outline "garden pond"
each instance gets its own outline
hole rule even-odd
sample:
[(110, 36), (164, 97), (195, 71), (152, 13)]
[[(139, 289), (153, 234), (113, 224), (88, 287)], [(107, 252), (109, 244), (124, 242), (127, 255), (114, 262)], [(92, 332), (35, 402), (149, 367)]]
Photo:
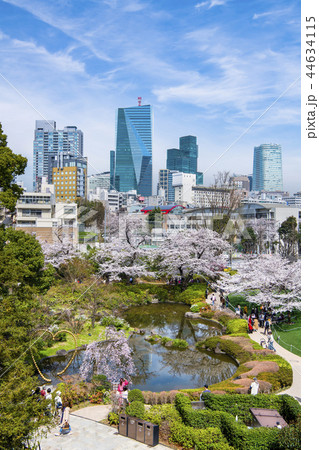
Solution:
[[(129, 339), (129, 344), (132, 350), (137, 374), (132, 379), (131, 387), (156, 392), (180, 389), (201, 387), (205, 384), (213, 384), (231, 377), (237, 369), (237, 364), (233, 359), (225, 355), (218, 354), (195, 348), (196, 343), (209, 337), (221, 334), (221, 327), (216, 323), (202, 319), (189, 319), (185, 317), (185, 313), (190, 310), (188, 306), (180, 304), (166, 304), (159, 303), (145, 306), (137, 306), (121, 312), (121, 316), (133, 327), (142, 330), (144, 334), (132, 334)], [(67, 356), (56, 356), (42, 360), (40, 367), (44, 374), (49, 375), (54, 385), (62, 381), (56, 374), (63, 369), (70, 357), (69, 353)], [(144, 339), (152, 333), (175, 339), (184, 339), (190, 344), (186, 350), (168, 348), (159, 343), (152, 344)], [(83, 359), (83, 350), (79, 350), (76, 355), (74, 360), (64, 374), (71, 375), (77, 374)]]

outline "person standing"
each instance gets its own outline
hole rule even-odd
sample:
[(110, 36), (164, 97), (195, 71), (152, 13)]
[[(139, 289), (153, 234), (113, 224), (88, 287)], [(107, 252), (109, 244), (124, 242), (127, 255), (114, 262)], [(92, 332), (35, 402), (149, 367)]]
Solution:
[(238, 305), (235, 311), (236, 315), (242, 316), (241, 315), (241, 309), (240, 305)]
[(253, 331), (252, 318), (250, 314), (248, 321), (248, 329), (249, 333), (252, 333)]
[(254, 377), (253, 380), (252, 384), (250, 386), (250, 391), (251, 395), (254, 395), (258, 394), (259, 389), (259, 385), (258, 381), (256, 377)]
[(128, 401), (128, 387), (126, 384), (123, 388), (123, 390), (120, 395), (119, 400), (119, 408), (123, 408), (122, 407), (125, 409), (129, 402)]
[(267, 332), (267, 336), (269, 334), (270, 324), (270, 322), (268, 318), (266, 318), (265, 323), (264, 332), (265, 336)]
[(268, 349), (273, 350), (271, 351), (276, 351), (273, 344), (274, 344), (274, 341), (273, 336), (271, 331), (269, 331), (268, 334)]
[(40, 392), (41, 396), (45, 398), (46, 394), (46, 390), (45, 390), (44, 386), (42, 387)]
[(262, 311), (259, 315), (259, 326), (262, 327), (264, 326), (264, 315)]
[(60, 432), (60, 434), (69, 434), (71, 430), (70, 421), (70, 412), (71, 406), (69, 402), (67, 401), (63, 403), (62, 414)]
[(210, 393), (212, 392), (208, 389), (208, 385), (206, 384), (205, 383), (204, 388), (205, 388), (200, 395), (200, 401), (202, 401), (202, 395), (205, 393)]
[(213, 293), (211, 298), (212, 304), (213, 308), (214, 307), (216, 298), (214, 293)]
[(128, 384), (128, 381), (123, 378), (120, 378), (120, 382), (118, 386), (117, 391), (121, 394), (123, 392), (124, 386), (128, 386), (129, 382)]
[(258, 319), (259, 318), (255, 317), (253, 325), (254, 331), (258, 331), (259, 326)]
[(62, 405), (61, 390), (60, 392), (59, 390), (54, 393), (56, 394), (54, 399), (55, 407), (55, 415), (60, 417), (60, 413), (62, 412)]

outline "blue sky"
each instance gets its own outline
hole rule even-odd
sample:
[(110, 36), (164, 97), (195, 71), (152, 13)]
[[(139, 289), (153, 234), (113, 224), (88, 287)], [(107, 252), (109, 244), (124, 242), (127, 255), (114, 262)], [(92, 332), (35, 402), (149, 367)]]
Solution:
[(225, 170), (238, 174), (252, 174), (253, 147), (265, 143), (282, 144), (284, 188), (292, 193), (300, 189), (300, 0), (244, 0), (76, 0), (56, 0), (52, 2), (40, 0), (0, 0), (0, 118), (10, 146), (16, 152), (24, 154), (29, 160), (24, 182), (30, 190), (32, 183), (32, 149), (35, 120), (56, 120), (58, 129), (74, 124), (84, 132), (84, 153), (89, 159), (89, 174), (109, 170), (109, 151), (115, 147), (115, 121), (117, 108), (137, 105), (137, 97), (142, 96), (142, 104), (152, 104), (154, 114), (153, 163), (154, 187), (157, 180), (158, 170), (166, 166), (166, 148), (178, 147), (179, 137), (190, 134), (197, 136), (199, 148), (199, 169), (205, 172), (204, 179), (205, 185), (212, 184), (216, 172)]

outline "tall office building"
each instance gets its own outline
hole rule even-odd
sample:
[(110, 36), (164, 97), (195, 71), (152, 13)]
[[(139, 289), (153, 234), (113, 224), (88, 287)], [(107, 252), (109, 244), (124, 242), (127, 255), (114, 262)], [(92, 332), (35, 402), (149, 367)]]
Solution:
[(203, 184), (203, 173), (197, 171), (198, 153), (198, 149), (197, 140), (196, 136), (185, 136), (179, 138), (179, 149), (173, 148), (167, 150), (167, 161), (166, 168), (170, 170), (176, 170), (183, 173), (187, 173), (196, 174), (196, 184)]
[(78, 197), (87, 198), (87, 157), (75, 157), (71, 154), (67, 153), (61, 153), (58, 155), (49, 155), (48, 172), (48, 178), (49, 184), (53, 184), (55, 187), (55, 195), (58, 202), (62, 202), (69, 201), (74, 202)]
[(150, 105), (140, 105), (135, 107), (122, 108), (118, 108), (117, 125), (116, 150), (115, 167), (115, 184), (118, 191), (125, 192), (132, 190), (136, 190), (139, 195), (152, 196), (152, 110)]
[(48, 177), (49, 163), (49, 156), (53, 154), (57, 156), (61, 154), (66, 153), (75, 157), (83, 157), (83, 134), (81, 130), (78, 130), (76, 126), (68, 126), (61, 130), (56, 130), (56, 122), (52, 120), (36, 120), (33, 147), (33, 187), (34, 191), (40, 191), (42, 177)]
[(252, 191), (283, 191), (282, 166), (282, 157), (281, 146), (277, 144), (264, 144), (254, 148), (253, 173)]

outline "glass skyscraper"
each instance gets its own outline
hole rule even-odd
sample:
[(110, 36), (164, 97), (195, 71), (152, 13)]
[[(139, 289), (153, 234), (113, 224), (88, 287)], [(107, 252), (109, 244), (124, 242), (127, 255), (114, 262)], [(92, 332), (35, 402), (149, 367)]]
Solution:
[(203, 176), (202, 172), (197, 172), (198, 150), (197, 140), (196, 136), (188, 136), (180, 137), (179, 142), (179, 149), (173, 148), (167, 150), (167, 159), (166, 168), (170, 170), (176, 170), (183, 173), (189, 173), (196, 174), (196, 184), (203, 184)]
[(282, 157), (281, 146), (277, 144), (264, 144), (254, 148), (253, 173), (252, 191), (283, 191), (282, 164)]
[(33, 188), (35, 192), (40, 189), (42, 177), (49, 177), (49, 156), (56, 156), (60, 159), (60, 155), (67, 154), (76, 157), (83, 157), (83, 134), (81, 130), (78, 130), (76, 126), (68, 126), (61, 130), (56, 130), (56, 121), (37, 120), (35, 127), (33, 147)]
[(116, 150), (115, 173), (115, 184), (118, 191), (122, 192), (126, 192), (130, 190), (136, 190), (139, 195), (152, 196), (152, 110), (150, 105), (143, 105), (141, 106), (122, 108), (118, 108), (117, 125)]

